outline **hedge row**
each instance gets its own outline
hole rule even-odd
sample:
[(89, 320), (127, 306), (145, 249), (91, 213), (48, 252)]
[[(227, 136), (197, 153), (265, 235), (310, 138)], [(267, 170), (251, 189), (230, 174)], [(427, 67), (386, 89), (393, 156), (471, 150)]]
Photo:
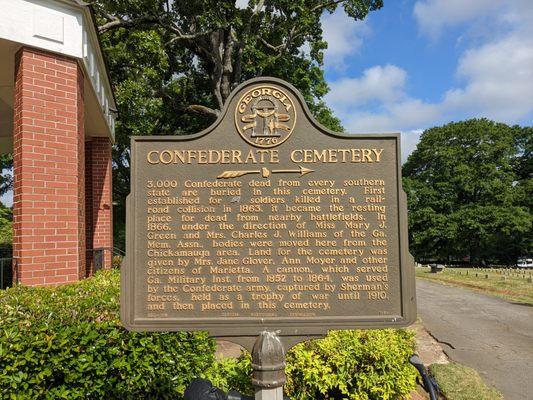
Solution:
[(9, 394), (9, 399), (176, 399), (191, 379), (205, 371), (213, 364), (215, 344), (205, 333), (131, 333), (122, 328), (118, 318), (119, 312), (119, 294), (118, 271), (106, 271), (79, 283), (52, 288), (34, 288), (19, 286), (3, 291), (0, 295), (0, 325), (2, 329), (0, 340), (0, 393)]
[[(181, 399), (185, 386), (196, 376), (206, 376), (225, 390), (234, 389), (250, 392), (250, 355), (243, 355), (242, 359), (215, 361), (215, 342), (204, 333), (130, 333), (121, 326), (119, 319), (119, 271), (102, 271), (94, 277), (74, 284), (51, 288), (34, 288), (18, 286), (0, 292), (0, 393), (4, 399)], [(414, 346), (412, 333), (401, 330), (331, 332), (325, 339), (299, 344), (288, 353), (286, 393), (293, 399), (394, 399), (405, 395), (414, 387), (415, 372), (406, 361)]]

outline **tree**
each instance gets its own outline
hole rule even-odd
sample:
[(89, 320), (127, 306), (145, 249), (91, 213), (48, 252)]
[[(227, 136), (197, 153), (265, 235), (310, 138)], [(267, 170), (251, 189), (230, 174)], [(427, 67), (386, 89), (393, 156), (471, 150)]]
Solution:
[(12, 211), (1, 203), (0, 204), (0, 257), (2, 252), (6, 246), (10, 246), (12, 241)]
[[(123, 38), (123, 34), (134, 28), (156, 33), (163, 41), (159, 43), (160, 51), (166, 53), (168, 72), (189, 73), (185, 78), (203, 89), (205, 97), (199, 96), (190, 100), (197, 100), (198, 104), (184, 104), (181, 111), (217, 116), (233, 88), (239, 83), (248, 78), (274, 72), (299, 80), (305, 94), (321, 98), (327, 90), (322, 77), (307, 77), (309, 71), (299, 78), (291, 70), (302, 68), (308, 70), (312, 68), (310, 60), (322, 64), (322, 50), (328, 45), (323, 41), (320, 17), (324, 11), (332, 12), (341, 5), (347, 14), (356, 20), (365, 18), (369, 11), (382, 7), (382, 0), (251, 0), (245, 9), (237, 8), (234, 0), (205, 0), (189, 1), (143, 0), (117, 1), (101, 0), (93, 2), (99, 13), (101, 24), (98, 30), (113, 42), (113, 31)], [(310, 48), (310, 56), (302, 55), (301, 47), (308, 42)], [(309, 96), (308, 100), (311, 104), (317, 105)], [(169, 81), (176, 80), (170, 75)], [(304, 85), (302, 79), (309, 81)]]
[(91, 3), (95, 9), (104, 51), (106, 55), (120, 113), (116, 129), (117, 140), (114, 149), (114, 196), (119, 205), (115, 209), (115, 231), (120, 234), (120, 225), (124, 220), (124, 200), (129, 190), (129, 137), (133, 135), (172, 134), (185, 134), (197, 132), (211, 124), (217, 116), (230, 93), (240, 83), (255, 76), (275, 76), (289, 81), (301, 91), (311, 111), (319, 121), (333, 130), (342, 131), (340, 122), (322, 100), (328, 89), (323, 73), (323, 52), (327, 45), (322, 36), (321, 16), (325, 11), (330, 13), (340, 7), (355, 20), (363, 19), (370, 11), (382, 8), (382, 0), (250, 0), (245, 8), (236, 7), (235, 0), (198, 0), (194, 1), (146, 0), (95, 0)]
[(11, 170), (13, 166), (13, 161), (12, 154), (0, 154), (0, 195), (4, 194), (13, 189), (13, 176)]
[[(12, 209), (5, 207), (0, 201), (0, 258), (6, 249), (11, 247), (12, 239)], [(12, 190), (13, 186), (13, 176), (11, 171), (13, 161), (12, 154), (2, 154), (0, 157), (0, 196)]]
[(420, 142), (403, 167), (404, 186), (408, 196), (409, 220), (412, 253), (419, 258), (448, 259), (469, 257), (471, 264), (483, 260), (496, 260), (510, 263), (516, 261), (516, 257), (532, 249), (531, 170), (531, 140), (533, 129), (496, 123), (485, 119), (473, 119), (426, 130), (422, 135)]

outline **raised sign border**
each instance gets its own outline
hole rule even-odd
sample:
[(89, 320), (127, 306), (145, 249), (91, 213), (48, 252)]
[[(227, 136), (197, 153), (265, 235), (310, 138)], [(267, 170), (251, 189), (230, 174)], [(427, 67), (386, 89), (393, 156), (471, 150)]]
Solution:
[(299, 102), (305, 115), (316, 129), (327, 135), (345, 139), (387, 139), (395, 141), (397, 158), (398, 226), (401, 291), (401, 315), (350, 317), (334, 317), (324, 316), (298, 319), (284, 318), (233, 317), (182, 319), (163, 318), (157, 319), (134, 319), (134, 292), (135, 278), (133, 268), (135, 264), (135, 254), (133, 246), (136, 226), (134, 218), (135, 200), (131, 193), (135, 193), (135, 181), (131, 180), (131, 192), (126, 201), (127, 212), (126, 219), (126, 256), (121, 267), (121, 322), (130, 331), (209, 331), (210, 336), (224, 338), (249, 346), (250, 340), (255, 337), (263, 330), (280, 330), (279, 336), (285, 336), (288, 342), (295, 343), (310, 337), (325, 335), (329, 330), (356, 329), (397, 328), (411, 325), (416, 319), (416, 303), (414, 269), (414, 261), (408, 250), (407, 223), (407, 200), (401, 184), (400, 133), (364, 134), (347, 134), (334, 132), (320, 125), (311, 114), (303, 98), (297, 89), (283, 80), (270, 77), (253, 78), (243, 83), (233, 90), (220, 115), (211, 126), (196, 134), (184, 136), (139, 136), (131, 138), (131, 176), (137, 176), (136, 149), (138, 142), (175, 142), (195, 140), (215, 130), (228, 113), (230, 101), (239, 92), (248, 86), (259, 84), (275, 84), (283, 87), (293, 94)]

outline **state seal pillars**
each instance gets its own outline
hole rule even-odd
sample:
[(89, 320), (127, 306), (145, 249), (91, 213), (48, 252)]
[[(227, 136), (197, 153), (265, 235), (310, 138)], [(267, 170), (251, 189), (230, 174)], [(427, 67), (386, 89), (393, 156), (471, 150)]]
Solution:
[(266, 330), (261, 332), (254, 344), (252, 352), (252, 381), (255, 391), (255, 400), (283, 400), (283, 386), (286, 380), (285, 369), (285, 350), (277, 332), (269, 331)]

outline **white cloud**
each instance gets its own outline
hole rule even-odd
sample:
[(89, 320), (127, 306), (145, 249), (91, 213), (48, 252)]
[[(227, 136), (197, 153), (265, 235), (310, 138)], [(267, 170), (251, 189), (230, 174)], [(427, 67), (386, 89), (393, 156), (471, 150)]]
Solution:
[[(376, 112), (362, 111), (358, 111), (357, 107), (350, 109), (343, 114), (340, 114), (345, 127), (348, 132), (359, 133), (381, 132), (379, 131), (394, 132), (403, 131), (416, 129), (421, 126), (431, 126), (443, 120), (442, 106), (438, 104), (426, 103), (418, 99), (408, 98), (396, 103), (391, 103), (383, 106), (381, 111)], [(334, 108), (335, 112), (338, 109)]]
[(342, 78), (330, 84), (330, 93), (326, 96), (326, 100), (330, 106), (340, 109), (347, 105), (347, 98), (350, 107), (376, 100), (385, 103), (390, 103), (404, 96), (404, 87), (406, 79), (406, 72), (402, 69), (393, 65), (387, 65), (385, 66), (375, 66), (364, 71), (362, 77), (358, 78)]
[(533, 32), (533, 25), (531, 22), (533, 18), (533, 2), (530, 0), (515, 0), (504, 3), (508, 6), (504, 8), (501, 14), (497, 17), (502, 21), (507, 23), (511, 26), (516, 27), (523, 30), (528, 30), (530, 33)]
[(455, 88), (448, 91), (445, 96), (444, 102), (447, 107), (453, 110), (468, 110), (475, 115), (479, 113), (494, 119), (514, 122), (525, 118), (533, 112), (533, 35), (529, 37), (522, 35), (514, 34), (468, 51), (460, 58), (457, 74), (467, 82), (463, 88)]
[(236, 0), (235, 7), (241, 9), (246, 9), (248, 7), (249, 1), (250, 0)]
[(413, 12), (416, 19), (422, 32), (427, 34), (434, 38), (438, 37), (446, 26), (451, 26), (484, 16), (491, 14), (505, 3), (505, 0), (421, 0), (415, 4)]
[(408, 97), (406, 93), (407, 72), (395, 65), (387, 65), (383, 66), (375, 66), (365, 70), (359, 78), (343, 78), (330, 83), (330, 91), (326, 97), (327, 104), (332, 107), (343, 122), (347, 131), (356, 133), (386, 131), (397, 131), (407, 129), (415, 129), (439, 117), (439, 108), (436, 104), (425, 103), (420, 100)]
[(493, 36), (498, 27), (506, 25), (507, 31), (519, 29), (527, 26), (531, 27), (531, 19), (533, 15), (533, 1), (529, 0), (418, 0), (414, 7), (413, 13), (421, 31), (434, 39), (438, 37), (446, 27), (451, 27), (465, 23), (471, 24), (483, 23), (485, 29)]
[(389, 107), (389, 111), (395, 122), (402, 130), (407, 129), (412, 129), (417, 126), (428, 126), (443, 120), (442, 108), (440, 104), (428, 103), (419, 99), (409, 98), (402, 102), (395, 104)]
[(395, 123), (391, 115), (385, 112), (383, 113), (361, 112), (353, 111), (341, 119), (346, 130), (351, 133), (366, 133), (389, 132), (398, 132), (399, 128), (395, 127)]
[(357, 53), (363, 44), (363, 37), (369, 33), (369, 29), (366, 25), (364, 21), (355, 21), (347, 15), (343, 10), (339, 8), (332, 14), (324, 14), (321, 19), (323, 30), (323, 38), (328, 44), (328, 48), (325, 52), (325, 64), (329, 67), (336, 69), (341, 70), (346, 68), (345, 59), (350, 55)]

